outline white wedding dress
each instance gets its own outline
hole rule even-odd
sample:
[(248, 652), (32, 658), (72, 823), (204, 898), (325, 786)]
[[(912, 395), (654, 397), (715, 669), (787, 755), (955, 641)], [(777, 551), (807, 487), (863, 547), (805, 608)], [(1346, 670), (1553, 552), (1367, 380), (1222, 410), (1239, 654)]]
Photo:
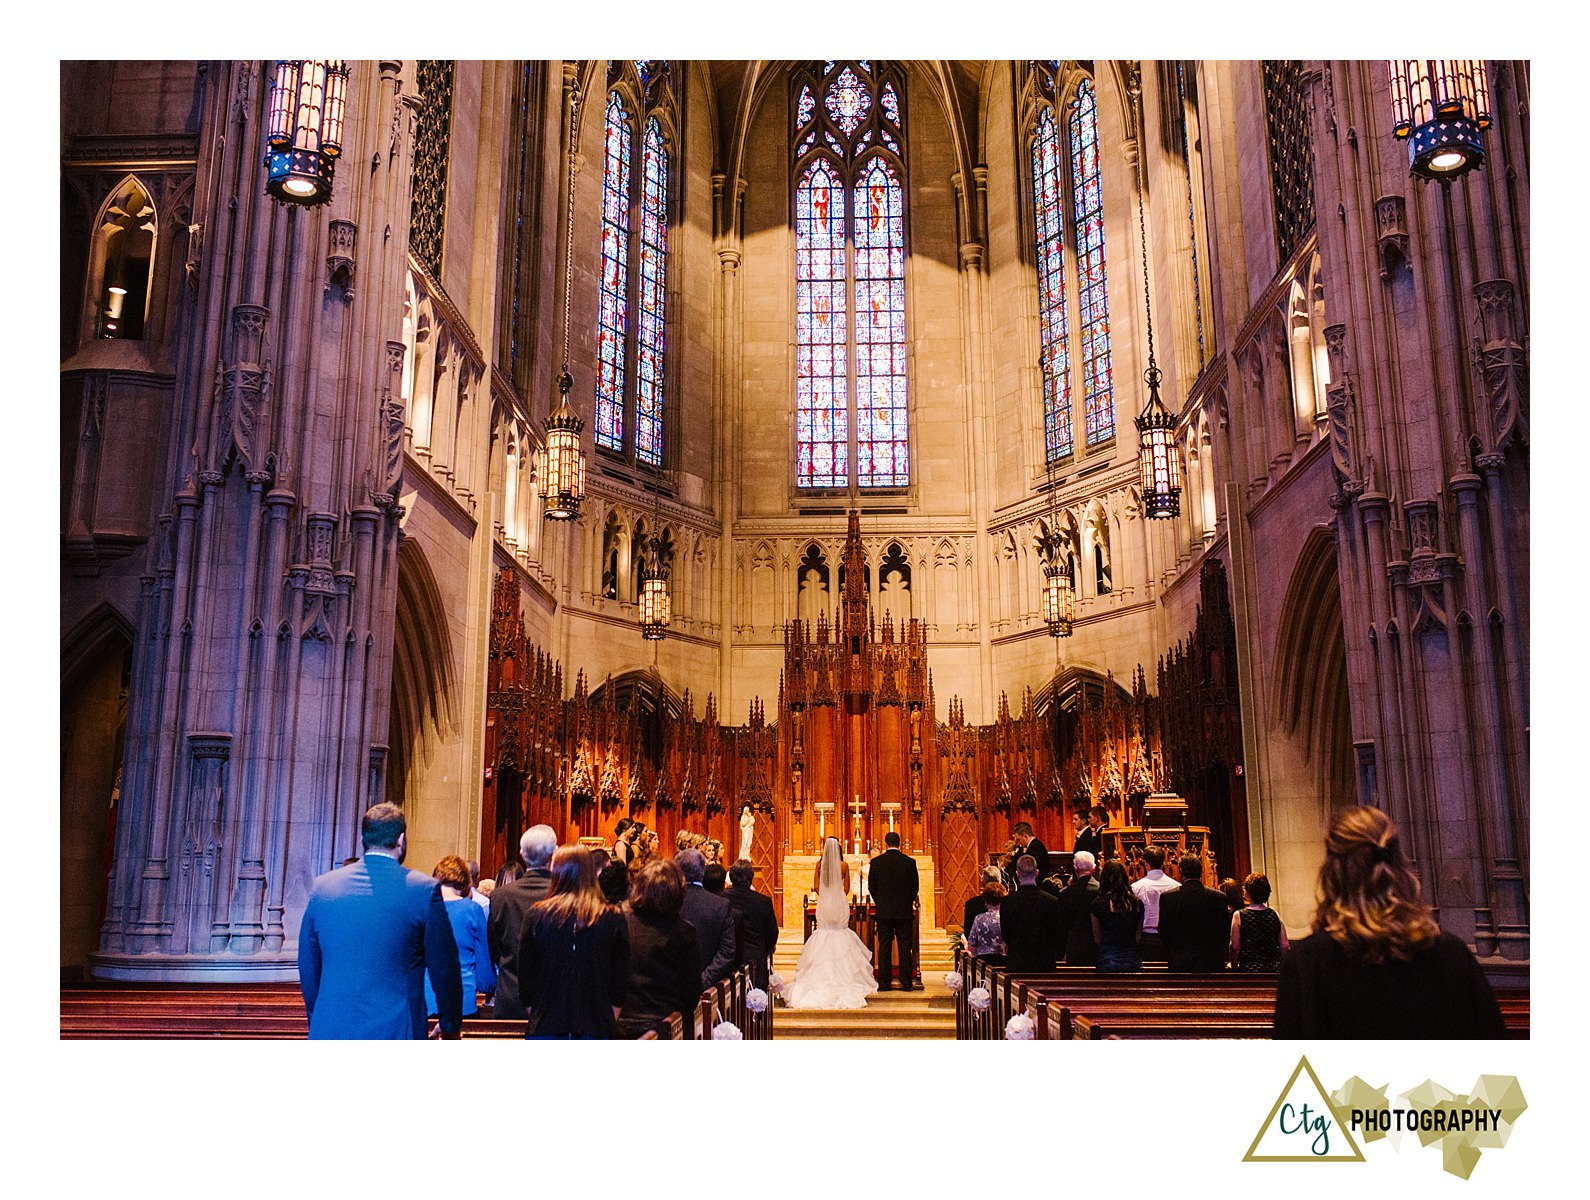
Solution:
[(840, 849), (837, 839), (826, 840), (819, 879), (816, 928), (803, 947), (794, 979), (786, 994), (786, 1003), (793, 1008), (847, 1009), (865, 1007), (865, 997), (876, 990), (872, 953), (849, 927), (849, 904), (843, 882)]

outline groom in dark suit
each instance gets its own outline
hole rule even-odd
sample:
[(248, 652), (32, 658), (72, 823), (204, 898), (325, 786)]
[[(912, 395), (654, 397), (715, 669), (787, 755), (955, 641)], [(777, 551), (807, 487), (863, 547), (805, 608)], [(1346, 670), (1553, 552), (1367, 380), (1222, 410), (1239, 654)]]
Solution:
[(899, 976), (903, 991), (913, 988), (914, 968), (912, 933), (915, 904), (919, 894), (918, 870), (914, 859), (900, 851), (900, 835), (892, 831), (885, 835), (885, 852), (870, 861), (868, 875), (868, 886), (875, 908), (878, 948), (879, 990), (890, 990), (894, 946), (898, 944), (900, 964)]
[(384, 802), (368, 809), (362, 823), (364, 858), (315, 878), (299, 931), (298, 964), (310, 1039), (424, 1039), (427, 1028), (424, 980), (428, 970), (438, 1002), (439, 1032), (444, 1038), (460, 1036), (462, 992), (459, 954), (436, 880), (401, 865), (406, 849), (406, 821), (401, 808)]

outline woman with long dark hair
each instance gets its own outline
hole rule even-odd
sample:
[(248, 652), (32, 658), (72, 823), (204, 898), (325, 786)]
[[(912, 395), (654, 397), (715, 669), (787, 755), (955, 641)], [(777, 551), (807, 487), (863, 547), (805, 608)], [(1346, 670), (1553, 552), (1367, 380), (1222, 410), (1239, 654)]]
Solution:
[(1099, 893), (1089, 909), (1097, 953), (1097, 970), (1102, 971), (1138, 971), (1143, 968), (1139, 944), (1144, 911), (1142, 902), (1131, 890), (1125, 867), (1119, 860), (1111, 859), (1099, 871)]
[(1274, 1028), (1276, 1038), (1377, 1038), (1422, 1039), (1500, 1038), (1506, 1035), (1497, 1003), (1482, 969), (1461, 939), (1441, 931), (1421, 898), (1419, 881), (1404, 860), (1396, 827), (1380, 810), (1357, 806), (1339, 813), (1330, 826), (1319, 876), (1320, 899), (1310, 936), (1295, 943), (1281, 963)]
[(591, 854), (580, 845), (559, 846), (550, 863), (551, 882), (547, 897), (529, 909), (518, 954), (519, 994), (528, 1011), (526, 1038), (614, 1038), (616, 1018), (624, 1002), (628, 978), (629, 942), (625, 918), (607, 902), (598, 887)]

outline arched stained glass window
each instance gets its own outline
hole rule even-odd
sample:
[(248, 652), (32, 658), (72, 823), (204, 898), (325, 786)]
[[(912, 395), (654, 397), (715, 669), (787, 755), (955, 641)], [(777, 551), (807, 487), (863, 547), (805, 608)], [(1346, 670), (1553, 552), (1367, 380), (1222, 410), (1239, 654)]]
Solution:
[(1051, 111), (1046, 108), (1040, 113), (1033, 151), (1033, 163), (1039, 291), (1040, 333), (1040, 362), (1043, 392), (1045, 456), (1051, 462), (1070, 455), (1074, 450), (1071, 416), (1070, 355), (1064, 264), (1064, 232), (1060, 136)]
[(625, 340), (627, 322), (630, 225), (630, 156), (632, 124), (622, 99), (616, 92), (609, 94), (605, 120), (603, 202), (601, 238), (601, 275), (598, 324), (595, 438), (597, 445), (616, 450), (624, 449), (624, 414)]
[(670, 211), (671, 132), (676, 113), (671, 88), (672, 69), (669, 60), (615, 60), (610, 64), (603, 141), (604, 170), (594, 435), (597, 448), (636, 466), (661, 469), (665, 464), (668, 250)]
[(642, 157), (640, 269), (637, 342), (637, 375), (635, 448), (637, 458), (653, 466), (662, 465), (662, 421), (664, 394), (663, 364), (665, 348), (668, 156), (657, 119), (647, 121)]
[(1078, 263), (1079, 304), (1086, 439), (1090, 447), (1114, 436), (1113, 389), (1102, 202), (1098, 156), (1096, 105), (1092, 82), (1084, 80), (1078, 89), (1070, 119), (1075, 234)]
[(1076, 398), (1080, 391), (1086, 449), (1109, 442), (1115, 433), (1103, 209), (1098, 153), (1096, 99), (1093, 82), (1085, 77), (1077, 87), (1062, 130), (1057, 114), (1056, 64), (1047, 61), (1031, 65), (1038, 82), (1038, 108), (1031, 141), (1035, 247), (1037, 262), (1044, 447), (1045, 462), (1050, 465), (1075, 454)]
[(818, 488), (843, 487), (848, 481), (847, 329), (848, 307), (845, 264), (844, 189), (837, 186), (834, 165), (821, 156), (808, 167), (796, 191), (797, 477), (798, 486)]
[(882, 65), (863, 61), (828, 62), (803, 74), (795, 84), (793, 129), (796, 295), (796, 484), (803, 489), (900, 488), (910, 485), (909, 418), (905, 320), (905, 203), (903, 145), (903, 81)]

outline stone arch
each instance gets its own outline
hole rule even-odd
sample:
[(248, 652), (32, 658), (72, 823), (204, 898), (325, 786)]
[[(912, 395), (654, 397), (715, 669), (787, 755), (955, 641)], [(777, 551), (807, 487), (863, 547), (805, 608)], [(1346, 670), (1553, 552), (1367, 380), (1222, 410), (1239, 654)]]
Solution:
[(134, 173), (128, 173), (104, 197), (93, 220), (84, 310), (83, 338), (142, 339), (152, 291), (160, 221), (151, 187)]
[(410, 818), (410, 845), (422, 870), (430, 865), (421, 847), (453, 844), (441, 853), (458, 853), (463, 829), (451, 827), (461, 816), (447, 791), (450, 776), (455, 791), (459, 777), (454, 761), (461, 760), (462, 734), (458, 713), (457, 678), (446, 601), (418, 539), (404, 538), (398, 556), (386, 800), (405, 806)]

